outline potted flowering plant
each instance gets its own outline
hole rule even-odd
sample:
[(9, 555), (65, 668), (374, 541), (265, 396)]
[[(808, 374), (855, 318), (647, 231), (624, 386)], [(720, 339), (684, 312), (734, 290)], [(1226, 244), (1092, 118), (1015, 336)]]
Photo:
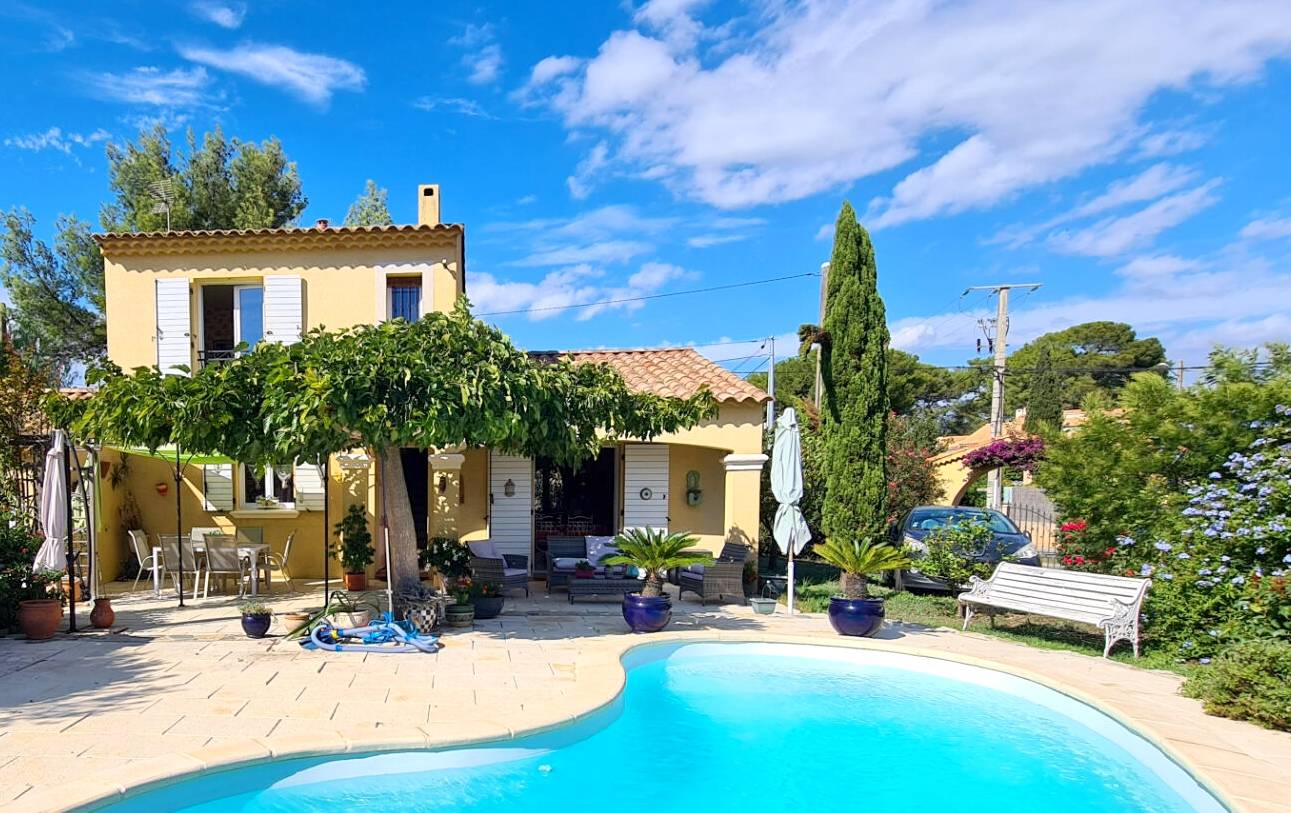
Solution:
[(270, 610), (264, 603), (257, 601), (247, 601), (239, 605), (242, 628), (247, 637), (255, 639), (264, 638), (273, 619)]
[(580, 560), (575, 565), (573, 576), (577, 578), (584, 579), (594, 578), (595, 574), (595, 568), (588, 560)]
[(452, 581), (449, 587), (449, 593), (454, 602), (446, 608), (445, 621), (449, 627), (468, 627), (472, 625), (475, 615), (475, 610), (472, 600), (475, 590), (473, 580), (468, 576), (462, 575)]
[(472, 603), (474, 610), (474, 619), (491, 619), (497, 617), (502, 611), (504, 604), (504, 598), (500, 585), (491, 581), (482, 581), (477, 583), (472, 596)]

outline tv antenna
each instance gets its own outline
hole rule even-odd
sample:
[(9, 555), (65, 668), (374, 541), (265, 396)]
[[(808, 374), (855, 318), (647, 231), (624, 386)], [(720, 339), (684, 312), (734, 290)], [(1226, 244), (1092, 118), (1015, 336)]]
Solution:
[(168, 178), (149, 183), (149, 192), (156, 202), (152, 210), (154, 214), (166, 213), (166, 232), (171, 231), (171, 210), (175, 198), (173, 181)]

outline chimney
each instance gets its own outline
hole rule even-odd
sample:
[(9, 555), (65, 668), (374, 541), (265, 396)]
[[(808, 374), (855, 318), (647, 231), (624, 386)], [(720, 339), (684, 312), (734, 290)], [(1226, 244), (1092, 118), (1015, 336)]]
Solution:
[(439, 188), (439, 184), (423, 184), (418, 186), (418, 225), (425, 226), (436, 226), (441, 225)]

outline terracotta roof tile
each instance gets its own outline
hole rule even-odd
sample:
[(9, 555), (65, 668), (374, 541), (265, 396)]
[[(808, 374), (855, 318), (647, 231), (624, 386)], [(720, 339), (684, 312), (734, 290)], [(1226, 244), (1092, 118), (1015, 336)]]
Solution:
[(200, 237), (255, 237), (298, 236), (314, 234), (335, 235), (360, 234), (424, 233), (462, 230), (461, 224), (440, 224), (432, 226), (426, 225), (405, 224), (401, 225), (367, 226), (290, 227), (249, 229), (181, 230), (145, 232), (106, 232), (93, 235), (94, 239), (101, 244), (142, 240), (177, 239)]
[(570, 357), (576, 362), (600, 362), (609, 364), (617, 370), (632, 390), (673, 397), (691, 397), (706, 386), (718, 401), (749, 401), (760, 403), (769, 400), (769, 396), (761, 390), (689, 348), (669, 349), (605, 350), (537, 352), (535, 356), (551, 359), (564, 355)]

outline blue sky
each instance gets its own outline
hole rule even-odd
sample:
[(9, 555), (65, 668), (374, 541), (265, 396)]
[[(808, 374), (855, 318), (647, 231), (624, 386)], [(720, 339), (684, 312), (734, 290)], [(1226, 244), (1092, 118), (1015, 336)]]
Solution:
[[(415, 221), (415, 184), (441, 183), (445, 218), (467, 226), (468, 289), (478, 312), (523, 311), (492, 318), (526, 348), (696, 344), (717, 360), (756, 354), (760, 346), (725, 342), (775, 335), (782, 354), (799, 324), (816, 319), (818, 280), (810, 277), (716, 292), (568, 310), (552, 308), (811, 273), (829, 256), (829, 232), (842, 199), (850, 199), (873, 234), (895, 344), (937, 363), (957, 364), (973, 354), (977, 320), (990, 306), (983, 295), (959, 297), (966, 286), (1003, 282), (1043, 282), (1041, 291), (1015, 300), (1011, 342), (1091, 319), (1117, 319), (1164, 340), (1172, 358), (1198, 364), (1213, 343), (1245, 345), (1291, 337), (1291, 158), (1284, 136), (1291, 128), (1291, 5), (1281, 0), (1046, 3), (944, 2), (701, 2), (488, 4), (450, 8), (424, 3), (201, 2), (0, 5), (0, 63), (8, 80), (0, 127), (0, 207), (28, 206), (48, 235), (58, 213), (93, 219), (106, 191), (104, 143), (131, 138), (139, 126), (157, 120), (202, 131), (217, 123), (242, 140), (278, 136), (299, 168), (310, 203), (302, 221), (339, 220), (368, 177), (388, 188), (395, 221)], [(747, 372), (762, 358), (727, 363)]]

